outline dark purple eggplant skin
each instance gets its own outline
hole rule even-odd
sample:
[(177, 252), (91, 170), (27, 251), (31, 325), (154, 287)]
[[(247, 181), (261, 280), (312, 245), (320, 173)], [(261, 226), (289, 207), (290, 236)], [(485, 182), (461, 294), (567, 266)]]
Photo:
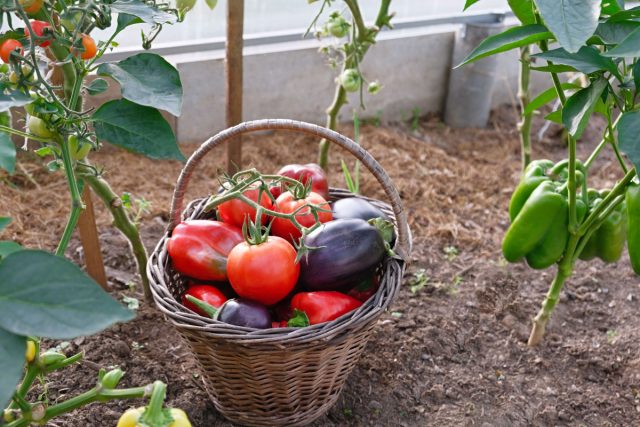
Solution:
[(218, 313), (217, 319), (223, 322), (234, 325), (260, 329), (264, 329), (271, 328), (272, 324), (271, 316), (267, 308), (261, 304), (247, 299), (232, 299), (225, 302)]
[(312, 291), (321, 291), (342, 290), (372, 274), (382, 260), (386, 253), (383, 239), (378, 230), (362, 219), (339, 219), (325, 223), (305, 238), (305, 244), (309, 247), (319, 248), (310, 250), (307, 256), (302, 256), (301, 263), (300, 283), (306, 288)]
[(356, 197), (350, 197), (337, 200), (332, 205), (333, 219), (360, 219), (367, 220), (379, 217), (388, 220), (388, 217), (382, 211), (366, 200)]

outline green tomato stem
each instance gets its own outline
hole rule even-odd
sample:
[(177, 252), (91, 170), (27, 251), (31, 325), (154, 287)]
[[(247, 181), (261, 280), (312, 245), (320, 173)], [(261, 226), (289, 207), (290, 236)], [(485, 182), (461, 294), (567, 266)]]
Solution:
[(35, 141), (47, 143), (53, 143), (54, 141), (48, 138), (44, 138), (25, 132), (20, 131), (4, 125), (0, 125), (0, 131), (12, 134), (30, 139)]
[(71, 157), (68, 142), (63, 140), (59, 141), (61, 148), (64, 165), (64, 169), (69, 186), (72, 202), (71, 213), (69, 217), (63, 234), (56, 250), (56, 255), (62, 256), (65, 252), (74, 230), (76, 226), (81, 212), (85, 207), (82, 201), (74, 171), (73, 163)]

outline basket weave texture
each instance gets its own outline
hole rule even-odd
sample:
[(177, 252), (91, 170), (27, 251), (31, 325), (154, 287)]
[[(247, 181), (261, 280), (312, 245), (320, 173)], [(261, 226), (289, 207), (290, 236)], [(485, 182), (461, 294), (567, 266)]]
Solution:
[[(346, 380), (365, 347), (377, 320), (396, 296), (404, 274), (405, 262), (411, 251), (411, 237), (397, 191), (386, 174), (369, 153), (349, 139), (333, 131), (311, 124), (287, 120), (273, 119), (246, 122), (223, 131), (205, 142), (189, 159), (182, 172), (175, 190), (169, 228), (150, 257), (147, 270), (155, 303), (176, 328), (192, 349), (200, 366), (205, 387), (216, 408), (228, 419), (239, 424), (251, 426), (294, 426), (305, 425), (324, 414), (337, 400)], [(369, 169), (382, 185), (392, 204), (363, 197), (386, 213), (396, 226), (397, 241), (394, 250), (398, 256), (386, 258), (379, 269), (380, 287), (376, 294), (358, 309), (333, 321), (303, 328), (279, 328), (259, 330), (231, 325), (198, 315), (182, 305), (180, 300), (187, 287), (187, 279), (173, 269), (167, 250), (167, 242), (174, 227), (184, 219), (204, 219), (213, 217), (214, 212), (204, 213), (207, 198), (193, 200), (183, 212), (183, 197), (190, 177), (200, 161), (210, 150), (242, 133), (268, 129), (298, 131), (324, 138), (347, 149)], [(330, 199), (334, 200), (355, 195), (345, 190), (331, 188)]]

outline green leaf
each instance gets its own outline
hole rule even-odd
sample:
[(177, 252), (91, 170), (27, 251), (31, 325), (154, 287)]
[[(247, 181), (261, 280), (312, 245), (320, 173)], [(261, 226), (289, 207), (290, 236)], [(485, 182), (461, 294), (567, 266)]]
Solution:
[(561, 46), (569, 52), (574, 53), (578, 51), (594, 33), (597, 27), (600, 9), (601, 0), (535, 0), (539, 12), (543, 19), (546, 26), (555, 36)]
[(9, 255), (15, 252), (17, 252), (23, 250), (22, 246), (15, 242), (11, 241), (0, 241), (0, 259), (5, 258)]
[(545, 120), (546, 120), (562, 125), (562, 109), (560, 109), (549, 113), (546, 117), (545, 115)]
[(196, 0), (176, 0), (176, 8), (183, 13), (190, 11), (195, 5), (196, 4)]
[(533, 4), (533, 0), (508, 0), (508, 4), (515, 15), (520, 21), (523, 24), (535, 24), (535, 17)]
[(625, 9), (625, 0), (602, 0), (601, 11), (603, 15), (612, 15)]
[(102, 105), (92, 116), (96, 133), (99, 139), (104, 140), (131, 151), (142, 154), (155, 159), (174, 159), (184, 161), (185, 159), (177, 144), (175, 136), (170, 126), (157, 109), (139, 105), (125, 99), (110, 101)]
[(0, 169), (6, 170), (9, 174), (13, 174), (15, 169), (16, 159), (16, 148), (9, 134), (5, 132), (0, 132)]
[(358, 192), (353, 180), (350, 172), (344, 160), (341, 160), (341, 169), (342, 167), (343, 174), (347, 188), (351, 193), (357, 194)]
[(9, 217), (0, 217), (0, 231), (1, 231), (5, 228), (11, 223), (12, 219)]
[(210, 9), (211, 10), (212, 10), (216, 7), (217, 3), (217, 0), (205, 0), (205, 2)]
[(148, 53), (140, 53), (117, 63), (109, 63), (101, 64), (97, 71), (98, 75), (111, 77), (121, 85), (123, 97), (138, 104), (165, 110), (178, 117), (181, 112), (183, 91), (178, 71), (162, 57), (156, 54)]
[(637, 172), (640, 172), (640, 140), (638, 136), (640, 133), (640, 111), (629, 112), (623, 113), (617, 126), (619, 145), (620, 150), (624, 152), (635, 167)]
[(550, 73), (556, 73), (573, 72), (578, 71), (574, 68), (569, 66), (563, 65), (551, 64), (546, 65), (538, 67), (531, 67), (530, 69), (533, 71), (545, 72)]
[(608, 22), (619, 22), (640, 17), (640, 6), (636, 6), (636, 7), (621, 11), (614, 14), (606, 21)]
[(69, 339), (80, 336), (94, 334), (117, 322), (127, 321), (133, 319), (133, 313), (121, 306), (75, 265), (65, 259), (43, 251), (31, 250), (24, 250), (9, 255), (0, 264), (0, 327), (18, 335), (47, 337), (57, 339)]
[(589, 46), (583, 46), (576, 53), (571, 53), (562, 48), (559, 48), (532, 55), (532, 57), (538, 58), (553, 62), (558, 64), (570, 66), (578, 70), (583, 73), (588, 74), (603, 70), (607, 70), (616, 75), (619, 74), (616, 64), (609, 58), (603, 57), (597, 49)]
[(632, 71), (634, 83), (636, 88), (636, 90), (640, 90), (640, 61), (636, 61), (636, 62), (633, 67)]
[(20, 91), (16, 90), (8, 93), (0, 92), (0, 112), (6, 111), (13, 107), (19, 107), (23, 106), (32, 102), (33, 100), (30, 96)]
[(615, 45), (621, 43), (626, 37), (640, 26), (640, 22), (632, 21), (625, 21), (621, 22), (602, 22), (599, 24), (595, 34), (601, 39), (604, 44)]
[(5, 408), (10, 401), (22, 376), (25, 361), (26, 341), (25, 337), (17, 335), (0, 328), (0, 371), (2, 374), (0, 376), (0, 408)]
[(98, 78), (94, 80), (86, 87), (87, 92), (91, 95), (96, 95), (104, 92), (108, 89), (108, 85), (107, 81), (103, 79)]
[(136, 16), (130, 14), (124, 13), (119, 13), (118, 18), (116, 32), (114, 33), (118, 34), (126, 28), (131, 25), (143, 23), (145, 22), (142, 19)]
[(478, 2), (480, 1), (478, 0), (466, 0), (465, 3), (463, 10), (464, 11), (466, 11), (469, 7)]
[(310, 325), (310, 322), (306, 312), (298, 309), (294, 309), (292, 316), (287, 322), (287, 327), (305, 327)]
[(481, 42), (456, 68), (482, 58), (516, 48), (524, 46), (543, 40), (551, 39), (553, 36), (544, 26), (536, 24), (511, 28), (499, 34), (490, 36)]
[[(532, 113), (551, 101), (555, 100), (558, 96), (557, 92), (554, 86), (537, 95), (534, 99), (529, 102), (523, 112), (523, 115), (528, 115)], [(579, 89), (581, 87), (579, 85), (571, 83), (562, 83), (561, 86), (563, 90), (575, 89)]]
[(579, 139), (587, 124), (589, 119), (595, 108), (598, 100), (608, 83), (606, 79), (599, 79), (594, 81), (586, 88), (582, 89), (567, 99), (563, 109), (562, 118), (562, 122), (570, 134)]
[(614, 48), (603, 53), (604, 56), (621, 58), (622, 57), (636, 57), (640, 56), (640, 27), (633, 31), (623, 40)]
[[(139, 18), (147, 24), (172, 24), (176, 22), (177, 18), (176, 16), (151, 5), (138, 0), (117, 0), (110, 5), (112, 12), (128, 14)], [(129, 21), (132, 19), (128, 17), (124, 20)], [(118, 28), (120, 28), (120, 21), (118, 24)]]

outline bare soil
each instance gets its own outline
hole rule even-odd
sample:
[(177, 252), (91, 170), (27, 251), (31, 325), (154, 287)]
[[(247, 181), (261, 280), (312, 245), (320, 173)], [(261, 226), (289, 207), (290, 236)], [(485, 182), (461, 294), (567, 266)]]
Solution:
[[(500, 254), (500, 241), (508, 224), (507, 207), (510, 194), (518, 179), (520, 162), (515, 110), (505, 107), (495, 111), (489, 129), (449, 130), (436, 118), (426, 118), (413, 128), (403, 123), (382, 127), (366, 125), (360, 142), (381, 162), (399, 189), (409, 215), (414, 238), (413, 261), (397, 301), (380, 320), (373, 337), (335, 407), (314, 426), (640, 426), (640, 321), (638, 317), (640, 281), (632, 272), (626, 256), (617, 264), (606, 265), (600, 262), (579, 263), (550, 322), (544, 344), (532, 349), (526, 346), (531, 317), (536, 313), (555, 271), (536, 272), (521, 264), (506, 264)], [(73, 340), (65, 351), (85, 351), (86, 362), (50, 378), (48, 393), (51, 400), (68, 397), (94, 385), (98, 366), (118, 366), (127, 372), (122, 385), (139, 385), (159, 379), (169, 383), (168, 403), (186, 410), (196, 427), (230, 425), (216, 412), (205, 393), (192, 354), (154, 307), (144, 301), (125, 240), (110, 225), (107, 211), (96, 202), (104, 256), (114, 297), (137, 297), (141, 303), (136, 321), (110, 328), (99, 335)], [(0, 238), (12, 238), (28, 246), (53, 249), (63, 227), (69, 201), (61, 174), (49, 175), (40, 161), (24, 156), (22, 172), (5, 180), (0, 200), (3, 215), (13, 216), (14, 222)], [(108, 147), (93, 157), (94, 162), (105, 167), (107, 177), (118, 193), (128, 191), (153, 203), (150, 212), (142, 217), (143, 238), (151, 251), (166, 226), (170, 198), (181, 164), (153, 161)], [(247, 162), (266, 172), (290, 161), (312, 161), (315, 157), (314, 140), (291, 134), (265, 134), (252, 137), (245, 142)], [(57, 420), (51, 426), (114, 426), (121, 411), (140, 402), (128, 401), (89, 406)], [(204, 196), (216, 188), (216, 170), (223, 166), (224, 153), (219, 152), (209, 158), (193, 178), (190, 197)], [(541, 141), (534, 140), (534, 156), (559, 160), (565, 156), (565, 146), (553, 127)], [(609, 152), (597, 164), (589, 183), (596, 188), (611, 185), (620, 174), (614, 158)], [(599, 140), (602, 123), (594, 119), (578, 149), (583, 160)], [(384, 198), (371, 176), (363, 174), (363, 194)], [(342, 186), (338, 161), (344, 154), (334, 150), (331, 179), (335, 186)], [(67, 255), (81, 264), (82, 251), (76, 238)], [(193, 152), (195, 146), (183, 146), (185, 153)], [(422, 287), (415, 278), (425, 276)], [(341, 131), (352, 134), (350, 126)]]

